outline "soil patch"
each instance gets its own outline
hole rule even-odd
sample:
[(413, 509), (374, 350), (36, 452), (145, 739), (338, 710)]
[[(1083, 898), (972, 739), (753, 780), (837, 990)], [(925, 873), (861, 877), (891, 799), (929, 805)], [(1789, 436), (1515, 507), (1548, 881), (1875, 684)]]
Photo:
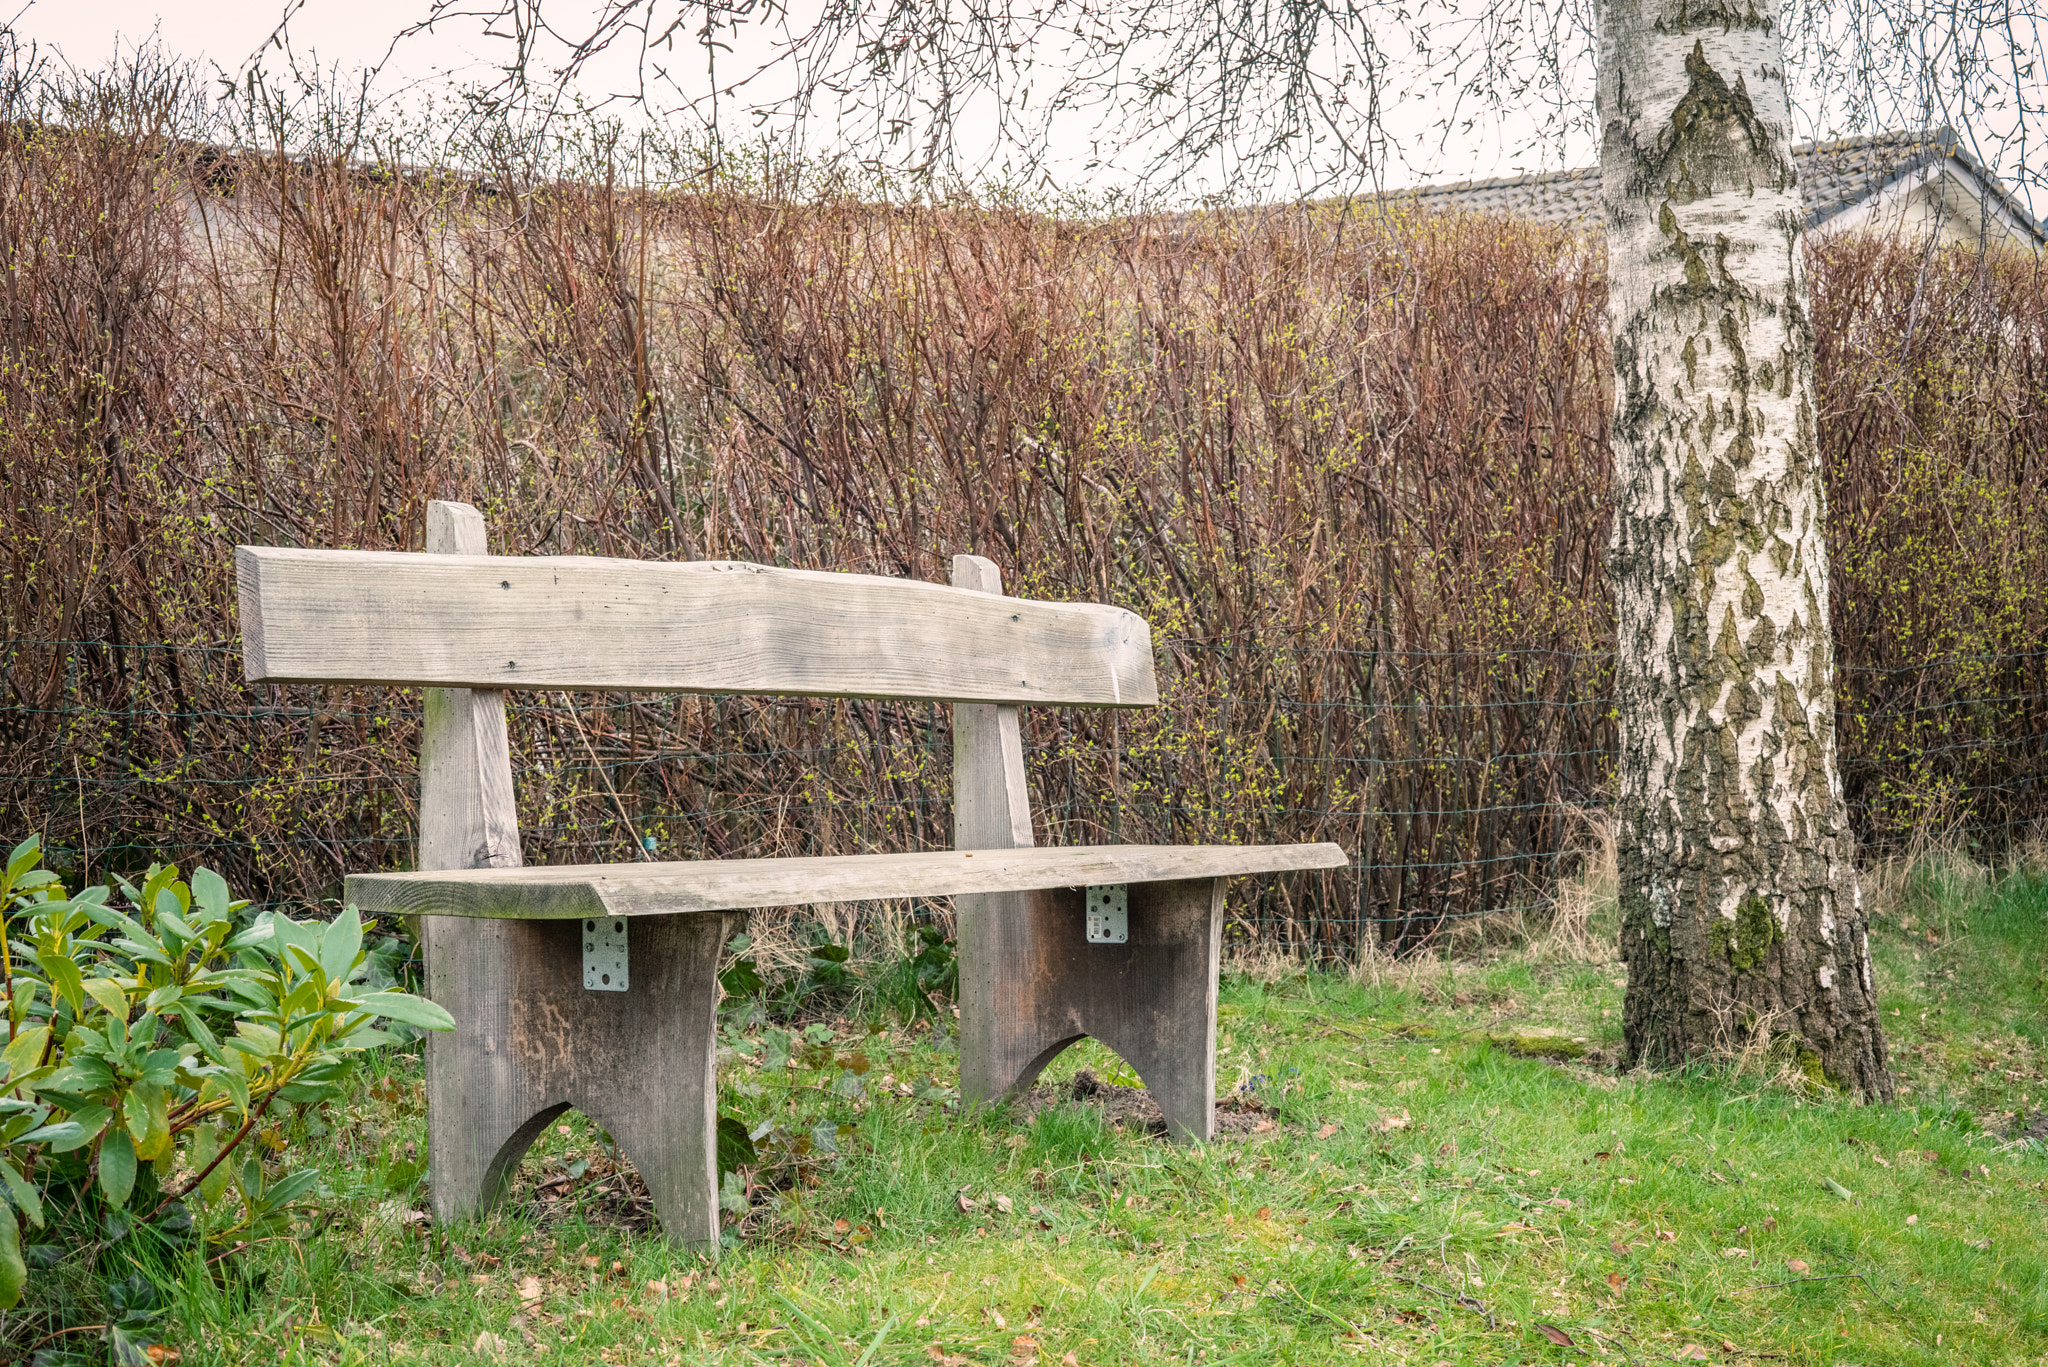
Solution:
[[(1037, 1085), (1013, 1103), (1012, 1112), (1020, 1123), (1029, 1123), (1038, 1113), (1058, 1106), (1076, 1104), (1098, 1111), (1107, 1123), (1119, 1129), (1164, 1138), (1168, 1130), (1158, 1104), (1143, 1087), (1127, 1087), (1106, 1081), (1089, 1068), (1082, 1068), (1067, 1086)], [(1234, 1093), (1216, 1100), (1215, 1139), (1222, 1140), (1278, 1132), (1278, 1122), (1261, 1102), (1248, 1094)]]

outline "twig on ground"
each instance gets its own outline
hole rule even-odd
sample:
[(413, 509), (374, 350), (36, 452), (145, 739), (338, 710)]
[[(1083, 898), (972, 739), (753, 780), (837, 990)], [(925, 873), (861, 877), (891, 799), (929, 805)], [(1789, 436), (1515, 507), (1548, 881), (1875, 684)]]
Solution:
[(109, 1327), (103, 1323), (73, 1326), (57, 1330), (36, 1341), (27, 1351), (32, 1354), (39, 1348), (55, 1339), (69, 1334), (104, 1330)]
[(1864, 1274), (1857, 1272), (1840, 1274), (1829, 1274), (1817, 1276), (1801, 1277), (1775, 1283), (1755, 1284), (1745, 1289), (1765, 1289), (1781, 1287), (1799, 1283), (1843, 1279), (1860, 1279), (1868, 1281)]
[(1393, 1280), (1403, 1282), (1436, 1295), (1474, 1312), (1484, 1319), (1490, 1331), (1497, 1328), (1494, 1318), (1482, 1302), (1461, 1293), (1448, 1292), (1412, 1278), (1395, 1274), (1386, 1274)]

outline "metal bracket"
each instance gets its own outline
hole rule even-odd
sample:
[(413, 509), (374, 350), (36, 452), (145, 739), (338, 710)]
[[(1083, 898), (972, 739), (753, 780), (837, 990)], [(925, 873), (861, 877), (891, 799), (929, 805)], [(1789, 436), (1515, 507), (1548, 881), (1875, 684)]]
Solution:
[(583, 970), (585, 990), (623, 992), (628, 990), (628, 973), (627, 928), (624, 918), (585, 919), (583, 929)]
[(1128, 884), (1112, 884), (1086, 887), (1086, 938), (1089, 943), (1120, 944), (1128, 941)]

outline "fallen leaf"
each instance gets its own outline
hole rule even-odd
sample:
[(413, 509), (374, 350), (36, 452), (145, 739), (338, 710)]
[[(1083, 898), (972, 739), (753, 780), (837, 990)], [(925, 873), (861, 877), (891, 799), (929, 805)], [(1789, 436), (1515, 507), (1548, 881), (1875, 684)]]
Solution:
[(959, 1210), (964, 1213), (972, 1212), (978, 1208), (978, 1203), (969, 1199), (963, 1191), (956, 1198), (956, 1203)]
[(1801, 1259), (1794, 1258), (1786, 1260), (1785, 1267), (1796, 1275), (1803, 1275), (1810, 1270), (1810, 1265)]
[(1576, 1347), (1575, 1341), (1567, 1333), (1557, 1326), (1545, 1323), (1536, 1323), (1532, 1327), (1550, 1342), (1558, 1346), (1567, 1347)]
[(997, 1329), (1002, 1330), (1008, 1327), (1004, 1317), (998, 1310), (990, 1309), (987, 1313), (991, 1321)]
[(1632, 1251), (1632, 1245), (1616, 1240), (1610, 1242), (1610, 1251), (1617, 1257), (1624, 1257)]
[(1256, 1218), (1263, 1220), (1271, 1218), (1271, 1208), (1263, 1206), (1256, 1211)]
[(1749, 1257), (1750, 1253), (1747, 1249), (1735, 1247), (1729, 1247), (1722, 1250), (1723, 1257), (1738, 1258), (1739, 1257), (1744, 1258)]
[(1025, 1363), (1035, 1361), (1038, 1348), (1037, 1341), (1027, 1335), (1021, 1335), (1012, 1340), (1011, 1357), (1014, 1362)]
[(1079, 1367), (1077, 1355), (1075, 1351), (1069, 1351), (1062, 1357), (1062, 1367)]
[(160, 1344), (151, 1344), (145, 1350), (146, 1355), (152, 1364), (176, 1363), (181, 1361), (180, 1350)]
[(538, 1304), (543, 1298), (542, 1284), (536, 1276), (529, 1275), (521, 1279), (517, 1289), (523, 1308), (530, 1308)]
[(1708, 1352), (1701, 1346), (1694, 1343), (1689, 1343), (1682, 1346), (1673, 1356), (1676, 1360), (1703, 1361), (1708, 1358)]
[(1727, 1353), (1733, 1353), (1737, 1351), (1736, 1345), (1733, 1342), (1723, 1339), (1720, 1344), (1720, 1348)]
[(834, 1232), (844, 1234), (850, 1232), (852, 1227), (849, 1220), (843, 1218), (835, 1219), (834, 1226)]
[(669, 1289), (667, 1281), (660, 1279), (646, 1281), (644, 1289), (647, 1295), (657, 1299), (664, 1300), (668, 1297)]
[(971, 1359), (965, 1356), (946, 1353), (940, 1345), (935, 1342), (927, 1345), (925, 1350), (928, 1357), (942, 1367), (970, 1367)]
[(1567, 1198), (1557, 1197), (1544, 1202), (1548, 1206), (1555, 1209), (1568, 1210), (1573, 1207), (1573, 1201)]
[(1611, 1288), (1617, 1292), (1625, 1291), (1627, 1284), (1627, 1279), (1618, 1273), (1610, 1272), (1607, 1277), (1607, 1281)]
[(1317, 1139), (1326, 1139), (1337, 1133), (1339, 1127), (1334, 1123), (1325, 1123), (1316, 1133)]
[(1251, 1133), (1257, 1134), (1270, 1132), (1277, 1128), (1272, 1120), (1262, 1118), (1253, 1125)]
[(1670, 1242), (1674, 1242), (1677, 1237), (1674, 1231), (1659, 1230), (1656, 1237), (1659, 1241)]
[(495, 1357), (501, 1356), (506, 1352), (508, 1345), (504, 1339), (487, 1331), (479, 1334), (471, 1349), (476, 1355)]
[(585, 1269), (594, 1271), (602, 1268), (602, 1260), (592, 1255), (585, 1255), (579, 1260), (581, 1266)]
[(1397, 1116), (1384, 1116), (1372, 1128), (1381, 1132), (1389, 1132), (1394, 1130), (1408, 1128), (1412, 1122), (1409, 1113), (1405, 1109)]
[(998, 1211), (1005, 1214), (1010, 1214), (1013, 1210), (1013, 1204), (1012, 1199), (1004, 1195), (999, 1195), (994, 1198), (994, 1203)]

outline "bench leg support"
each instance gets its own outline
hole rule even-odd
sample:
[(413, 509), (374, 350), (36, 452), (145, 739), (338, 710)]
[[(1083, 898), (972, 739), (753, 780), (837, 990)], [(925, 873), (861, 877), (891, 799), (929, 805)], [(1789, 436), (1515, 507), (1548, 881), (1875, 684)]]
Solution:
[(970, 1105), (1001, 1102), (1026, 1090), (1053, 1056), (1084, 1035), (1096, 1038), (1131, 1064), (1163, 1111), (1170, 1135), (1183, 1142), (1207, 1142), (1214, 1133), (1215, 1029), (1222, 908), (1221, 881), (1203, 879), (1131, 885), (1129, 897), (1129, 941), (1119, 945), (1088, 943), (1082, 889), (968, 896), (957, 899), (961, 974), (960, 1040), (963, 1099)]
[(590, 991), (582, 987), (582, 921), (494, 921), (424, 917), (429, 996), (455, 1016), (456, 1031), (428, 1039), (427, 1071), (431, 1179), (435, 1213), (444, 1223), (483, 1214), (501, 1197), (527, 1148), (557, 1116), (574, 1107), (607, 1129), (644, 1178), (668, 1238), (713, 1253), (718, 1247), (715, 1062), (718, 959), (724, 942), (743, 918), (729, 913), (632, 917), (628, 922), (631, 990), (622, 993)]

